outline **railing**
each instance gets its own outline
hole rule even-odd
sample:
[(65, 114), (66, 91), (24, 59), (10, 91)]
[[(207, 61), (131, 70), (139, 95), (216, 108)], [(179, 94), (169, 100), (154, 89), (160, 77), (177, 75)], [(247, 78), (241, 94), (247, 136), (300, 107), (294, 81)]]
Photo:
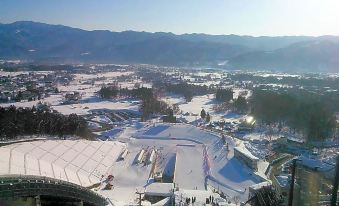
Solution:
[(28, 175), (7, 175), (5, 176), (0, 176), (0, 199), (4, 199), (8, 198), (19, 197), (35, 196), (40, 195), (63, 197), (76, 199), (98, 206), (103, 206), (108, 204), (105, 198), (94, 192), (88, 189), (72, 183), (47, 177)]

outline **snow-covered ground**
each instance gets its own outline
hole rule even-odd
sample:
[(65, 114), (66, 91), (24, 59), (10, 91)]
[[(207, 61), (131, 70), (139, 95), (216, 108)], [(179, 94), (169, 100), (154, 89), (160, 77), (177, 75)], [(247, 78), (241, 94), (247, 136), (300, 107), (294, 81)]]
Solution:
[(238, 204), (233, 203), (229, 203), (224, 199), (220, 197), (220, 195), (211, 191), (203, 190), (180, 190), (175, 192), (175, 198), (177, 205), (181, 205), (179, 204), (185, 202), (186, 198), (190, 198), (194, 197), (196, 199), (194, 205), (206, 205), (206, 199), (212, 198), (213, 196), (213, 202), (216, 203), (221, 206), (234, 206)]
[(137, 112), (139, 109), (138, 105), (129, 102), (109, 101), (102, 101), (98, 102), (82, 103), (76, 104), (62, 105), (52, 106), (53, 109), (56, 110), (61, 113), (66, 115), (74, 113), (79, 115), (83, 115), (90, 114), (92, 109), (93, 110), (110, 110), (114, 111), (119, 110), (127, 110)]
[(171, 94), (169, 94), (165, 96), (160, 99), (170, 105), (177, 104), (181, 104), (185, 103), (185, 98), (183, 96), (179, 95)]
[[(20, 75), (27, 75), (31, 72), (33, 71), (25, 71), (9, 72), (1, 70), (0, 70), (0, 76), (7, 76), (14, 77)], [(46, 74), (53, 73), (53, 71), (34, 71), (35, 74)]]
[(0, 103), (0, 106), (3, 107), (8, 107), (12, 105), (16, 106), (17, 107), (31, 107), (35, 106), (40, 102), (45, 103), (49, 105), (57, 105), (61, 104), (63, 99), (63, 95), (61, 94), (54, 94), (47, 97), (44, 98), (44, 99), (33, 101), (24, 101), (20, 102), (4, 103)]
[(91, 121), (93, 121), (106, 124), (113, 124), (113, 122), (105, 115), (100, 115), (98, 116), (97, 116), (91, 119)]
[(80, 81), (89, 80), (99, 78), (115, 78), (123, 75), (128, 76), (134, 74), (133, 72), (129, 71), (124, 72), (118, 71), (113, 71), (111, 72), (103, 72), (99, 73), (92, 75), (94, 74), (79, 74), (81, 73), (76, 74), (75, 79), (75, 80)]
[(180, 120), (184, 120), (184, 122), (191, 123), (199, 121), (200, 117), (200, 113), (202, 109), (203, 109), (211, 115), (211, 121), (218, 121), (222, 120), (226, 122), (230, 122), (234, 121), (239, 122), (245, 116), (237, 114), (230, 111), (220, 112), (216, 112), (213, 107), (221, 102), (215, 100), (214, 94), (207, 94), (209, 95), (194, 96), (190, 102), (186, 102), (182, 96), (178, 95), (169, 95), (161, 99), (170, 104), (178, 104), (181, 114), (178, 114), (177, 117)]
[[(212, 193), (211, 188), (223, 192), (229, 201), (236, 197), (243, 201), (248, 199), (248, 187), (261, 181), (254, 172), (234, 157), (233, 147), (238, 146), (245, 147), (256, 156), (263, 157), (267, 151), (255, 146), (251, 141), (263, 139), (261, 133), (249, 135), (242, 137), (248, 141), (240, 144), (230, 137), (225, 137), (229, 146), (227, 151), (220, 136), (209, 131), (190, 125), (184, 124), (143, 123), (133, 119), (114, 126), (111, 111), (128, 111), (134, 113), (139, 113), (139, 102), (130, 100), (119, 100), (109, 101), (100, 99), (97, 94), (102, 85), (116, 82), (117, 78), (123, 76), (130, 76), (129, 80), (119, 81), (119, 86), (123, 88), (134, 88), (137, 82), (141, 86), (151, 87), (152, 83), (144, 83), (139, 79), (133, 77), (134, 72), (109, 72), (94, 74), (75, 74), (74, 80), (68, 85), (58, 85), (59, 94), (54, 94), (41, 100), (55, 110), (66, 115), (74, 113), (86, 116), (91, 129), (95, 130), (99, 141), (90, 142), (83, 140), (50, 141), (52, 140), (18, 143), (0, 148), (0, 165), (0, 174), (33, 174), (61, 179), (85, 186), (90, 186), (100, 182), (99, 187), (92, 189), (110, 199), (116, 206), (136, 203), (136, 190), (142, 191), (154, 182), (153, 176), (155, 172), (161, 172), (169, 177), (173, 176), (181, 195), (199, 195), (198, 202), (203, 203), (206, 197), (212, 195), (216, 198), (220, 198), (220, 206), (226, 203), (219, 196)], [(239, 122), (244, 116), (229, 112), (215, 112), (213, 108), (218, 103), (212, 94), (193, 97), (192, 101), (187, 103), (181, 95), (168, 94), (160, 99), (171, 105), (177, 103), (182, 113), (177, 115), (177, 119), (183, 119), (190, 123), (204, 122), (199, 118), (202, 108), (211, 115), (212, 121)], [(77, 91), (83, 96), (78, 103), (70, 104), (63, 104), (65, 93)], [(223, 73), (200, 72), (193, 75), (204, 77), (208, 75), (212, 78), (207, 84), (218, 84)], [(145, 151), (144, 159), (148, 159), (152, 151), (156, 151), (156, 159), (150, 162), (146, 161), (138, 163), (138, 156), (141, 151)], [(37, 101), (19, 102), (0, 105), (5, 106), (14, 105), (20, 107), (31, 107), (39, 102)], [(108, 175), (113, 175), (113, 189), (105, 190)], [(246, 90), (240, 89), (235, 89), (235, 98)], [(127, 149), (127, 154), (123, 159), (118, 157)], [(194, 81), (193, 77), (187, 76), (184, 78)]]
[[(90, 157), (89, 152), (84, 150), (88, 156), (81, 155), (73, 161), (81, 163), (70, 164), (67, 158), (60, 158), (64, 155), (60, 153), (61, 157), (55, 157), (45, 154), (53, 162), (37, 160), (39, 157), (28, 158), (24, 160), (14, 152), (12, 161), (22, 165), (27, 161), (30, 165), (40, 161), (40, 167), (44, 168), (41, 175), (45, 175), (70, 181), (82, 185), (91, 185), (101, 181), (101, 187), (94, 189), (100, 194), (110, 199), (114, 205), (136, 204), (136, 190), (145, 190), (147, 186), (152, 183), (152, 164), (136, 164), (135, 160), (141, 149), (148, 151), (153, 148), (157, 150), (158, 157), (155, 169), (169, 175), (174, 175), (174, 182), (182, 189), (195, 189), (206, 191), (210, 188), (217, 188), (229, 198), (238, 197), (244, 201), (248, 196), (248, 187), (259, 182), (251, 170), (233, 156), (234, 141), (229, 137), (230, 152), (226, 151), (222, 144), (219, 136), (190, 125), (182, 124), (145, 124), (132, 121), (129, 126), (125, 124), (124, 129), (119, 127), (95, 133), (103, 140), (108, 139), (112, 141), (103, 141), (99, 144), (107, 145), (112, 143), (125, 145), (114, 150), (109, 162), (103, 166), (96, 166), (101, 158), (107, 159), (104, 154)], [(99, 110), (123, 110), (138, 112), (138, 105), (130, 101), (102, 101), (95, 96), (94, 91), (89, 92), (84, 88), (85, 94), (79, 104), (61, 105), (63, 95), (52, 96), (43, 100), (50, 104), (52, 108), (64, 114), (76, 113), (80, 115), (86, 115)], [(237, 115), (231, 113), (215, 114), (212, 108), (215, 102), (213, 95), (206, 95), (193, 98), (192, 102), (186, 104), (181, 96), (173, 96), (165, 100), (174, 103), (178, 103), (181, 111), (191, 113), (184, 118), (191, 118), (193, 121), (200, 118), (199, 114), (202, 108), (209, 112), (214, 120), (218, 118), (226, 118), (230, 121), (240, 119)], [(98, 115), (91, 119), (94, 128), (100, 128), (99, 123), (111, 124), (110, 119), (104, 115)], [(105, 180), (109, 174), (114, 175), (113, 190), (104, 190)], [(10, 172), (25, 174), (25, 167), (13, 165)], [(128, 150), (127, 156), (124, 160), (116, 161), (125, 146)], [(67, 148), (70, 144), (58, 149), (61, 151), (72, 150)], [(38, 174), (31, 170), (27, 170), (29, 174)], [(18, 105), (22, 104), (27, 106), (28, 102), (24, 103), (14, 103)], [(3, 154), (6, 160), (8, 151)], [(38, 168), (33, 165), (26, 168)], [(34, 105), (35, 101), (28, 103)], [(8, 173), (8, 168), (3, 171)], [(61, 160), (54, 162), (57, 158)], [(105, 176), (101, 180), (101, 175)], [(120, 140), (125, 144), (119, 143)]]
[(188, 112), (189, 113), (200, 115), (201, 110), (204, 109), (207, 111), (212, 111), (212, 108), (215, 100), (214, 99), (214, 95), (212, 94), (208, 95), (198, 96), (193, 97), (192, 101), (187, 103), (180, 104), (179, 107), (183, 112), (184, 113)]
[(203, 149), (202, 145), (194, 145), (190, 144), (186, 145), (182, 144), (177, 146), (176, 155), (176, 162), (174, 178), (173, 182), (177, 183), (177, 186), (183, 189), (192, 189), (205, 190), (205, 179), (204, 168)]
[(121, 128), (114, 128), (106, 131), (96, 132), (93, 133), (97, 135), (99, 139), (104, 140), (110, 139), (111, 140), (115, 139), (117, 136), (123, 132), (123, 129)]
[[(53, 109), (63, 114), (68, 115), (74, 113), (79, 115), (83, 115), (90, 114), (92, 110), (108, 109), (109, 110), (125, 110), (138, 111), (138, 106), (135, 102), (127, 101), (107, 101), (100, 99), (96, 93), (100, 90), (101, 86), (110, 83), (116, 82), (116, 78), (123, 75), (128, 76), (132, 75), (135, 73), (128, 71), (124, 72), (106, 72), (95, 74), (83, 74), (81, 73), (75, 74), (74, 80), (67, 85), (58, 85), (59, 94), (53, 94), (40, 100), (32, 101), (28, 101), (5, 103), (0, 103), (0, 107), (7, 107), (11, 105), (18, 107), (29, 107), (36, 106), (40, 102), (48, 104)], [(62, 104), (65, 99), (65, 94), (69, 92), (73, 92), (76, 91), (80, 93), (82, 98), (79, 103), (71, 104)], [(140, 80), (135, 81), (119, 82), (119, 85), (123, 88), (127, 87), (130, 88), (134, 87), (135, 83), (141, 83), (141, 85), (150, 87), (151, 85), (147, 84), (143, 84)], [(5, 72), (1, 71), (0, 75), (9, 75), (14, 76), (22, 74), (27, 74), (30, 72)], [(52, 73), (47, 71), (46, 73)]]
[(102, 127), (99, 123), (95, 122), (88, 121), (88, 126), (90, 129), (94, 129), (93, 130), (102, 128)]
[[(233, 148), (235, 144), (232, 139), (228, 137), (230, 152), (226, 151), (219, 136), (191, 125), (183, 124), (142, 123), (137, 121), (131, 121), (122, 131), (118, 128), (102, 132), (98, 135), (112, 136), (111, 141), (62, 140), (39, 140), (31, 142), (22, 142), (0, 147), (0, 174), (25, 174), (45, 176), (69, 181), (86, 187), (99, 183), (98, 187), (93, 190), (110, 199), (114, 205), (136, 204), (136, 190), (143, 191), (154, 181), (153, 176), (157, 170), (169, 176), (174, 176), (174, 181), (181, 192), (192, 194), (211, 194), (211, 188), (218, 189), (226, 194), (229, 200), (236, 196), (245, 201), (248, 195), (246, 188), (259, 182), (251, 170), (233, 156)], [(113, 175), (113, 189), (105, 190), (108, 175)], [(156, 159), (151, 162), (147, 161), (152, 151), (156, 151)], [(145, 151), (142, 162), (136, 162), (141, 149)], [(123, 159), (119, 159), (120, 155), (127, 149), (127, 154)]]
[[(248, 187), (261, 181), (254, 173), (254, 172), (237, 159), (234, 157), (233, 148), (236, 145), (232, 138), (227, 137), (227, 141), (229, 144), (229, 151), (226, 150), (222, 142), (220, 137), (196, 127), (183, 124), (161, 124), (153, 126), (151, 125), (147, 130), (137, 133), (136, 137), (141, 140), (146, 139), (153, 139), (156, 146), (159, 142), (154, 140), (166, 140), (176, 144), (185, 144), (185, 142), (189, 142), (189, 144), (203, 145), (206, 147), (207, 151), (205, 155), (201, 155), (197, 154), (191, 155), (191, 158), (201, 158), (200, 163), (194, 164), (189, 162), (194, 162), (199, 160), (187, 160), (187, 168), (183, 167), (183, 171), (175, 171), (181, 173), (190, 172), (190, 167), (192, 171), (206, 171), (205, 163), (201, 169), (201, 162), (205, 162), (204, 158), (207, 158), (207, 166), (209, 171), (205, 175), (208, 184), (215, 188), (218, 188), (230, 197), (238, 196), (241, 200), (246, 200), (248, 196)], [(184, 185), (188, 185), (191, 187), (198, 186), (194, 178), (186, 178)], [(182, 146), (180, 150), (184, 150)], [(188, 152), (193, 149), (189, 149)], [(178, 183), (180, 187), (180, 182), (178, 182)]]
[(134, 146), (133, 144), (129, 144), (128, 149), (129, 152), (125, 159), (121, 161), (113, 162), (113, 166), (110, 172), (110, 174), (114, 175), (114, 180), (113, 184), (114, 188), (111, 190), (104, 190), (102, 189), (98, 190), (98, 193), (104, 196), (109, 198), (115, 205), (124, 205), (128, 204), (135, 203), (136, 194), (135, 193), (137, 188), (143, 188), (147, 185), (151, 169), (151, 165), (136, 164), (135, 159), (138, 154), (142, 148), (138, 145)]

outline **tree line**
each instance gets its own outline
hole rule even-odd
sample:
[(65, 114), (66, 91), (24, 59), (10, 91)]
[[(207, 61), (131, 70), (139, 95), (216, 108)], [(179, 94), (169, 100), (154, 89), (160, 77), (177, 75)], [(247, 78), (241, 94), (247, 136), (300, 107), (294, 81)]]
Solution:
[(329, 77), (321, 76), (318, 74), (307, 74), (306, 77), (292, 76), (282, 76), (278, 77), (274, 76), (260, 76), (256, 74), (252, 73), (238, 73), (236, 74), (229, 74), (229, 78), (233, 81), (242, 81), (251, 82), (254, 84), (278, 84), (294, 86), (313, 87), (317, 84), (317, 89), (327, 88), (328, 87), (334, 89), (339, 89), (339, 77)]
[(156, 92), (153, 88), (149, 88), (143, 87), (130, 89), (126, 88), (120, 88), (115, 85), (109, 86), (104, 86), (98, 91), (99, 95), (103, 98), (111, 98), (113, 99), (119, 96), (140, 99), (141, 103), (140, 108), (141, 113), (142, 111), (142, 117), (141, 117), (143, 121), (149, 119), (153, 115), (157, 114), (164, 115), (163, 120), (167, 122), (176, 122), (176, 117), (175, 119), (173, 108), (163, 101), (158, 100)]
[(158, 81), (153, 83), (156, 88), (158, 88), (167, 92), (183, 95), (186, 101), (186, 102), (190, 102), (193, 98), (194, 96), (199, 95), (205, 95), (214, 92), (214, 89), (207, 87), (209, 86), (203, 85), (199, 85), (189, 84), (185, 82), (175, 83), (165, 83)]
[(125, 88), (119, 88), (117, 84), (113, 84), (113, 85), (102, 86), (98, 93), (101, 98), (108, 99), (114, 99), (118, 97), (125, 97), (141, 99), (146, 98), (151, 98), (153, 95), (153, 89), (144, 87), (139, 87), (131, 89)]
[(65, 115), (55, 112), (53, 112), (48, 109), (38, 109), (34, 106), (31, 108), (16, 108), (15, 106), (5, 107), (0, 107), (0, 135), (1, 139), (8, 140), (14, 139), (19, 136), (28, 135), (56, 135), (60, 137), (67, 135), (75, 135), (80, 136), (86, 138), (90, 138), (91, 134), (88, 129), (86, 120), (82, 117), (75, 114)]
[(215, 96), (216, 100), (220, 101), (227, 102), (233, 99), (233, 93), (234, 93), (232, 89), (226, 89), (218, 88), (216, 91), (216, 92)]
[(332, 104), (332, 100), (322, 95), (318, 95), (313, 93), (298, 93), (298, 95), (284, 92), (271, 91), (265, 90), (255, 90), (251, 98), (251, 113), (258, 119), (267, 124), (278, 124), (280, 128), (285, 125), (294, 130), (300, 132), (305, 136), (307, 140), (322, 140), (332, 136), (337, 125), (334, 113), (336, 109), (328, 104)]

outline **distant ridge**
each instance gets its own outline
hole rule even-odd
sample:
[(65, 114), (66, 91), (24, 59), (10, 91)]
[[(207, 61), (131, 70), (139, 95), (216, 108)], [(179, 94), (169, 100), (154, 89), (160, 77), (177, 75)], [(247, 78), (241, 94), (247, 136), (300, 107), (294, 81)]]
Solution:
[(303, 71), (322, 71), (339, 72), (339, 36), (322, 36), (318, 37), (304, 36), (289, 36), (271, 37), (263, 36), (259, 37), (231, 35), (185, 34), (180, 35), (164, 32), (139, 32), (133, 31), (113, 32), (105, 30), (97, 30), (89, 31), (61, 25), (53, 25), (28, 21), (20, 21), (8, 24), (0, 24), (0, 59), (20, 59), (40, 61), (94, 62), (115, 63), (143, 63), (179, 66), (216, 66), (221, 62), (228, 62), (224, 67), (232, 69), (263, 69)]

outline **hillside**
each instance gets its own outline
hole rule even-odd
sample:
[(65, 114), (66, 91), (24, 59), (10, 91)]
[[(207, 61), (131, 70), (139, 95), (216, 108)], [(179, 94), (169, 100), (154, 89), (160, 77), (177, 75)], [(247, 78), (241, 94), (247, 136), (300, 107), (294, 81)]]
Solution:
[(177, 66), (217, 66), (222, 62), (228, 62), (224, 67), (228, 69), (272, 70), (295, 71), (311, 71), (338, 72), (339, 64), (339, 37), (333, 36), (322, 36), (318, 37), (302, 36), (260, 37), (228, 35), (187, 34), (177, 35), (170, 33), (158, 32), (154, 33), (130, 31), (114, 32), (103, 30), (88, 31), (60, 25), (54, 25), (25, 21), (8, 24), (0, 24), (0, 59), (14, 59), (31, 60), (39, 62), (64, 62), (68, 63), (79, 62), (106, 63), (140, 63)]
[(301, 42), (293, 44), (285, 48), (278, 49), (273, 51), (256, 51), (242, 54), (230, 59), (229, 64), (234, 68), (243, 68), (255, 70), (256, 69), (272, 69), (282, 71), (292, 71), (315, 72), (339, 72), (339, 43), (328, 40), (320, 40), (318, 41), (313, 41)]
[(5, 58), (15, 58), (39, 60), (44, 59), (52, 59), (82, 61), (90, 61), (130, 63), (149, 63), (171, 65), (210, 64), (215, 64), (219, 61), (224, 61), (228, 58), (250, 50), (246, 47), (237, 45), (204, 41), (190, 41), (181, 39), (172, 34), (164, 33), (153, 33), (128, 31), (124, 32), (94, 31), (88, 31), (57, 25), (52, 25), (30, 22), (16, 22), (11, 24), (4, 24), (0, 25), (0, 57)]

